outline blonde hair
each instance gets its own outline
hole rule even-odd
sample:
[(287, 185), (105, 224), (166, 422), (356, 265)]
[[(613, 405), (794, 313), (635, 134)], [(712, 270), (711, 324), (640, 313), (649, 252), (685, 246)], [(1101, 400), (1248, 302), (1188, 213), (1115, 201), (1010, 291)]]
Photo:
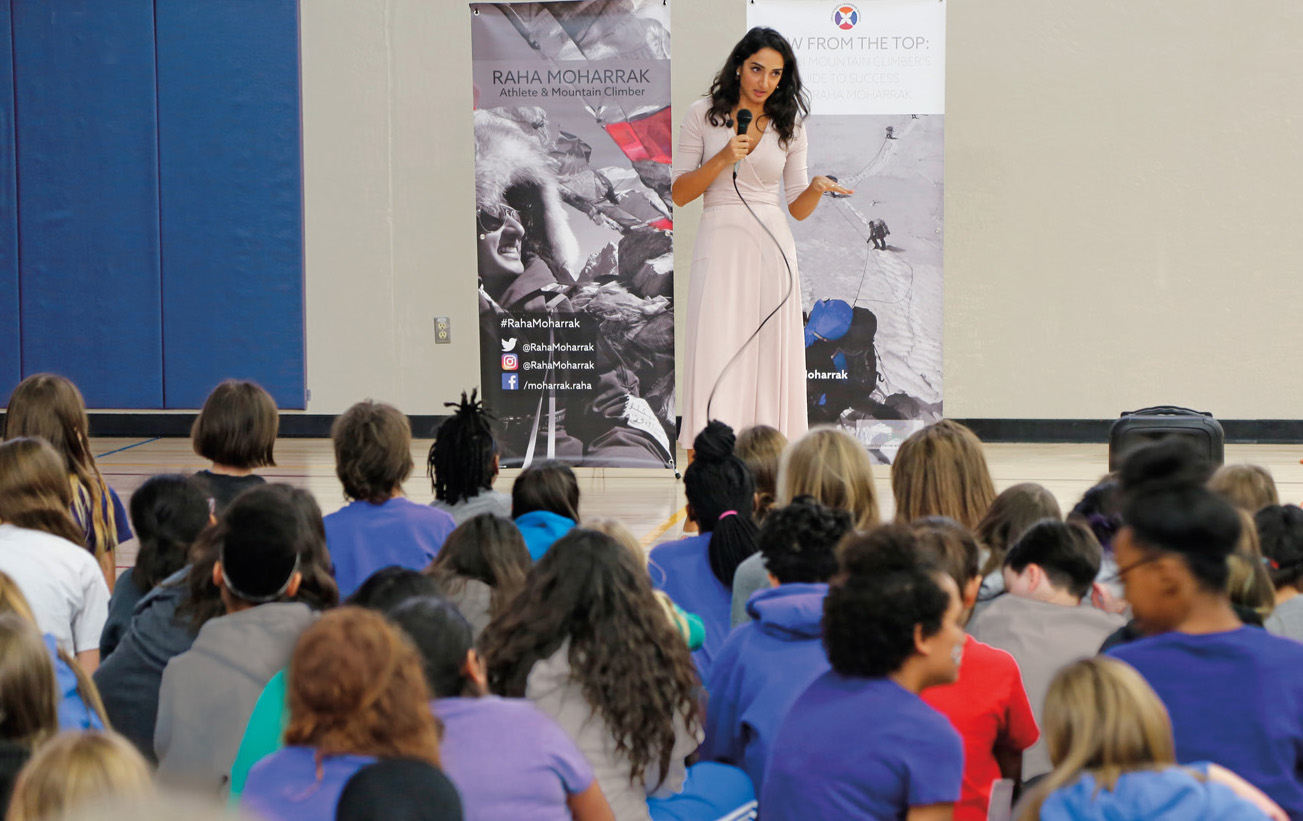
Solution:
[(777, 478), (783, 453), (788, 443), (786, 436), (775, 428), (765, 425), (754, 425), (739, 432), (734, 448), (734, 454), (743, 461), (751, 472), (755, 483), (756, 506), (755, 515), (756, 521), (760, 522), (775, 504), (777, 496)]
[(83, 398), (76, 386), (65, 377), (45, 373), (28, 376), (13, 390), (7, 406), (4, 434), (6, 440), (24, 436), (40, 437), (48, 441), (62, 458), (73, 495), (73, 510), (79, 525), (84, 531), (84, 543), (93, 549), (111, 586), (114, 573), (114, 551), (117, 545), (117, 525), (108, 487), (99, 470), (90, 449), (88, 418)]
[(62, 733), (41, 746), (20, 772), (15, 783), (7, 821), (62, 821), (70, 811), (112, 797), (145, 797), (153, 792), (149, 765), (135, 748), (121, 736), (110, 732), (89, 731)]
[(783, 454), (778, 473), (778, 505), (783, 506), (791, 503), (794, 498), (805, 495), (811, 496), (824, 506), (850, 512), (855, 530), (867, 530), (881, 522), (871, 461), (863, 445), (847, 432), (838, 428), (822, 427), (813, 429), (790, 446)]
[(1113, 790), (1120, 776), (1127, 772), (1165, 768), (1176, 763), (1171, 725), (1165, 706), (1139, 673), (1121, 661), (1098, 655), (1067, 666), (1055, 676), (1046, 695), (1043, 730), (1054, 770), (1027, 795), (1016, 816), (1021, 821), (1034, 821), (1039, 818), (1042, 804), (1051, 793), (1076, 781), (1084, 772), (1094, 775), (1098, 789)]
[(891, 470), (891, 479), (896, 511), (896, 521), (905, 524), (929, 516), (946, 516), (975, 531), (996, 497), (994, 487), (978, 437), (968, 428), (954, 421), (944, 419), (914, 433), (900, 446)]
[(0, 614), (0, 738), (34, 748), (59, 730), (56, 699), (57, 693), (54, 669), (46, 645), (37, 627), (16, 613)]
[(19, 437), (0, 443), (0, 520), (18, 527), (42, 531), (68, 540), (79, 546), (84, 545), (84, 534), (73, 518), (70, 511), (73, 501), (73, 490), (64, 471), (62, 459), (50, 444), (41, 438)]
[[(77, 682), (77, 691), (86, 707), (94, 713), (107, 729), (111, 726), (99, 692), (94, 682), (72, 655), (60, 648), (57, 652), (59, 659), (74, 672)], [(0, 614), (13, 613), (39, 630), (39, 626), (28, 601), (15, 581), (6, 573), (0, 571)]]
[(1208, 481), (1209, 489), (1224, 497), (1237, 507), (1247, 511), (1251, 514), (1267, 506), (1279, 504), (1279, 496), (1272, 475), (1263, 467), (1251, 464), (1235, 464), (1221, 466)]
[(1237, 509), (1241, 522), (1241, 533), (1234, 552), (1227, 559), (1229, 570), (1227, 582), (1227, 592), (1232, 603), (1253, 610), (1265, 620), (1275, 608), (1275, 587), (1265, 566), (1254, 516), (1243, 507)]

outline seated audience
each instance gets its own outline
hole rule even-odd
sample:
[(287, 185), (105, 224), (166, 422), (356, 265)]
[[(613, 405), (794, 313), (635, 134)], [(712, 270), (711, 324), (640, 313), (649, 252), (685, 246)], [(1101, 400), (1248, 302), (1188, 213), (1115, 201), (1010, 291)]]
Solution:
[[(90, 677), (68, 652), (59, 647), (53, 635), (46, 633), (43, 637), (54, 669), (59, 698), (58, 709), (60, 729), (68, 730), (103, 729), (105, 725), (105, 711), (98, 691)], [(14, 613), (39, 630), (39, 626), (25, 597), (11, 577), (0, 571), (0, 613)]]
[(740, 431), (734, 451), (736, 456), (743, 461), (751, 472), (755, 485), (755, 500), (754, 517), (758, 524), (762, 522), (777, 502), (777, 479), (782, 455), (788, 444), (787, 438), (775, 428), (765, 425), (755, 425)]
[[(855, 530), (865, 531), (878, 524), (880, 519), (871, 460), (863, 445), (843, 429), (827, 427), (811, 430), (782, 453), (778, 474), (778, 505), (786, 505), (799, 496), (810, 496), (824, 506), (849, 513)], [(770, 585), (762, 554), (756, 553), (742, 562), (735, 574), (732, 587), (731, 625), (735, 627), (748, 621), (747, 604), (752, 594)]]
[(54, 670), (38, 629), (15, 613), (0, 614), (0, 808), (8, 806), (16, 778), (36, 748), (59, 731)]
[(61, 649), (73, 655), (86, 671), (93, 672), (99, 664), (99, 637), (107, 616), (109, 594), (100, 567), (82, 546), (83, 533), (69, 514), (73, 494), (61, 459), (49, 444), (40, 439), (22, 437), (0, 443), (0, 571), (9, 575), (22, 591), (42, 632), (53, 636)]
[(361, 769), (349, 779), (340, 796), (334, 820), (341, 821), (461, 821), (464, 817), (460, 796), (450, 780), (436, 767), (423, 760), (399, 758), (380, 760)]
[(548, 460), (528, 466), (517, 476), (512, 488), (512, 516), (525, 542), (532, 561), (537, 562), (546, 553), (553, 543), (574, 528), (579, 520), (580, 491), (577, 479), (572, 469), (560, 461)]
[(77, 387), (64, 377), (51, 374), (36, 374), (25, 378), (14, 390), (7, 403), (3, 438), (38, 437), (47, 441), (59, 456), (72, 491), (69, 509), (82, 537), (74, 541), (85, 546), (97, 561), (109, 589), (113, 588), (116, 575), (116, 546), (133, 538), (126, 512), (116, 493), (104, 481), (90, 449), (89, 424), (84, 401)]
[[(1057, 671), (1071, 662), (1096, 654), (1102, 641), (1125, 622), (1121, 616), (1097, 609), (1082, 601), (1090, 592), (1099, 569), (1101, 548), (1090, 532), (1077, 526), (1047, 519), (1031, 527), (1007, 552), (1004, 564), (1006, 594), (997, 599), (978, 615), (968, 629), (974, 639), (1011, 654), (1017, 662), (1038, 726), (1042, 720), (1041, 708), (1050, 682)], [(1051, 766), (1043, 738), (1023, 754), (1022, 777), (1027, 780), (1050, 772)]]
[(929, 516), (943, 516), (953, 519), (971, 531), (976, 530), (996, 496), (980, 440), (970, 429), (952, 420), (944, 419), (912, 433), (901, 445), (891, 467), (891, 481), (895, 504), (895, 520), (904, 524)]
[(1286, 814), (1258, 790), (1225, 769), (1206, 762), (1185, 767), (1178, 766), (1167, 712), (1154, 692), (1132, 668), (1113, 659), (1098, 657), (1078, 661), (1059, 671), (1048, 690), (1045, 707), (1047, 743), (1055, 769), (1025, 797), (1014, 815), (1020, 821), (1076, 821), (1080, 819), (1133, 819), (1166, 818), (1188, 821), (1257, 821), (1268, 817), (1285, 821)]
[(947, 719), (918, 698), (925, 688), (956, 681), (964, 634), (959, 619), (963, 605), (955, 583), (945, 572), (919, 558), (916, 538), (905, 526), (889, 525), (849, 539), (840, 551), (841, 571), (831, 586), (824, 605), (824, 642), (831, 668), (811, 684), (793, 703), (774, 736), (760, 801), (766, 821), (841, 821), (845, 819), (948, 818), (962, 791), (963, 743)]
[(200, 533), (213, 521), (209, 501), (197, 483), (182, 476), (172, 475), (157, 475), (146, 480), (131, 496), (129, 507), (138, 545), (136, 564), (121, 574), (110, 598), (108, 616), (99, 641), (101, 659), (107, 658), (116, 648), (128, 626), (139, 601), (165, 579), (185, 567), (191, 547)]
[(972, 533), (982, 552), (980, 565), (983, 579), (978, 598), (979, 602), (986, 602), (1005, 592), (1003, 574), (1003, 562), (1008, 549), (1034, 524), (1044, 519), (1062, 520), (1062, 514), (1056, 498), (1044, 486), (1034, 483), (1020, 483), (1007, 488), (998, 495)]
[(331, 432), (336, 462), (336, 473), (351, 503), (325, 518), (326, 537), (341, 598), (349, 596), (375, 570), (391, 565), (420, 570), (430, 563), (455, 525), (449, 513), (414, 503), (403, 496), (402, 484), (413, 468), (409, 418), (390, 405), (367, 400), (354, 405), (336, 419)]
[(668, 594), (677, 606), (702, 618), (705, 629), (704, 643), (692, 656), (703, 681), (708, 679), (714, 658), (730, 631), (731, 587), (738, 565), (756, 550), (756, 526), (753, 519), (754, 485), (748, 468), (733, 452), (735, 442), (732, 430), (722, 422), (712, 421), (694, 440), (695, 457), (683, 473), (688, 518), (699, 525), (700, 534), (657, 546), (650, 551), (648, 566), (654, 586)]
[(42, 745), (19, 773), (6, 819), (10, 821), (53, 821), (66, 818), (75, 811), (96, 806), (110, 799), (144, 798), (153, 795), (154, 789), (148, 764), (129, 742), (113, 732), (65, 732)]
[(578, 528), (558, 541), (532, 569), (520, 594), (493, 620), (481, 639), (491, 691), (503, 697), (527, 698), (565, 730), (590, 763), (601, 789), (617, 819), (715, 819), (754, 805), (754, 793), (745, 774), (733, 768), (704, 762), (688, 771), (684, 759), (697, 749), (700, 729), (697, 679), (688, 650), (665, 617), (641, 564), (607, 535)]
[(1227, 499), (1233, 505), (1252, 514), (1267, 506), (1280, 504), (1277, 489), (1271, 473), (1261, 466), (1250, 464), (1231, 464), (1221, 466), (1212, 475), (1208, 482), (1209, 489)]
[(472, 390), (470, 398), (463, 392), (459, 403), (445, 403), (446, 407), (454, 407), (454, 413), (439, 426), (427, 457), (427, 474), (431, 480), (434, 497), (431, 506), (448, 512), (458, 525), (472, 518), (486, 514), (507, 518), (511, 518), (511, 496), (492, 489), (499, 472), (499, 451), (490, 423), (490, 416)]
[(826, 508), (806, 495), (770, 512), (759, 532), (759, 547), (775, 587), (755, 593), (747, 604), (751, 620), (729, 634), (714, 662), (707, 685), (709, 700), (701, 758), (741, 767), (751, 778), (758, 792), (762, 791), (764, 770), (776, 729), (792, 702), (809, 684), (829, 669), (822, 643), (822, 619), (829, 578), (837, 571), (836, 547), (852, 526), (849, 512)]
[(242, 807), (268, 821), (334, 821), (337, 804), (348, 780), (358, 771), (382, 758), (409, 758), (440, 765), (438, 733), (419, 656), (413, 645), (379, 614), (356, 607), (344, 607), (325, 614), (301, 636), (293, 654), (288, 681), (290, 723), (284, 735), (287, 746), (264, 759), (251, 769), (241, 799)]
[(453, 605), (438, 598), (424, 597), (408, 600), (390, 613), (388, 618), (412, 639), (423, 658), (426, 679), (434, 698), (432, 709), (443, 725), (439, 751), (447, 773), (462, 797), (465, 818), (475, 820), (511, 819), (596, 821), (613, 817), (588, 762), (564, 730), (525, 699), (506, 699), (488, 694), (485, 669), (474, 647), (471, 627)]
[[(960, 801), (953, 807), (956, 821), (985, 821), (989, 814), (993, 782), (1005, 778), (1017, 785), (1021, 778), (1023, 752), (1038, 740), (1039, 733), (1017, 663), (1011, 655), (967, 636), (963, 646), (958, 679), (952, 684), (934, 686), (921, 693), (924, 702), (946, 716), (964, 741), (964, 774)], [(964, 607), (960, 623), (966, 623), (974, 605), (982, 578), (978, 562), (979, 552), (975, 539), (961, 524), (942, 517), (926, 517), (913, 524), (920, 556), (948, 572), (960, 591)]]
[(436, 580), (445, 598), (453, 604), (471, 624), (477, 639), (492, 618), (519, 590), (531, 565), (530, 556), (519, 530), (509, 519), (486, 513), (462, 521), (447, 538), (439, 554), (424, 572)]
[(1125, 526), (1118, 533), (1115, 546), (1126, 598), (1148, 637), (1108, 651), (1138, 670), (1164, 703), (1171, 719), (1177, 763), (1212, 761), (1240, 775), (1267, 794), (1292, 817), (1303, 817), (1303, 676), (1303, 645), (1242, 624), (1226, 593), (1228, 561), (1240, 536), (1240, 521), (1234, 506), (1206, 488), (1207, 466), (1200, 456), (1179, 440), (1167, 440), (1135, 451), (1122, 467)]
[[(219, 559), (220, 544), (215, 527), (202, 532), (192, 550), (191, 563), (143, 597), (117, 649), (94, 674), (113, 728), (132, 742), (147, 760), (155, 761), (154, 738), (163, 671), (171, 659), (190, 649), (204, 623), (225, 613), (220, 587), (214, 584), (214, 567)], [(300, 540), (299, 572), (303, 575), (295, 599), (317, 610), (335, 606), (339, 594), (331, 575), (320, 511), (311, 493), (284, 485), (270, 485), (266, 491), (281, 495), (283, 507), (292, 508), (300, 519), (300, 530), (312, 537)]]
[(209, 499), (211, 512), (218, 516), (242, 491), (264, 484), (266, 480), (252, 472), (258, 468), (275, 466), (274, 448), (279, 426), (279, 413), (274, 400), (262, 387), (252, 381), (232, 380), (223, 381), (210, 393), (192, 427), (191, 440), (194, 453), (212, 463), (210, 468), (197, 472), (194, 477)]
[(214, 794), (225, 786), (244, 730), (258, 698), (270, 678), (288, 664), (295, 642), (317, 616), (307, 605), (293, 600), (302, 581), (298, 557), (308, 549), (304, 543), (314, 538), (278, 486), (251, 489), (237, 497), (226, 510), (212, 537), (217, 546), (218, 558), (213, 567), (213, 584), (218, 587), (225, 614), (204, 622), (191, 648), (168, 662), (162, 678), (154, 742), (161, 780)]
[(1268, 563), (1270, 577), (1274, 587), (1275, 609), (1265, 623), (1268, 632), (1303, 642), (1303, 596), (1298, 595), (1303, 591), (1303, 509), (1293, 505), (1269, 505), (1260, 510), (1253, 516), (1263, 555)]

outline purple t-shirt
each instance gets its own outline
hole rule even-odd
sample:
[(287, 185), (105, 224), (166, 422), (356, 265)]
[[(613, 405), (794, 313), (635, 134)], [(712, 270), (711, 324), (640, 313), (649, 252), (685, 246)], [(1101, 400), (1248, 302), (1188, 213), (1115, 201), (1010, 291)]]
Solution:
[(730, 589), (720, 582), (710, 568), (708, 549), (711, 533), (705, 533), (656, 546), (649, 554), (649, 571), (654, 587), (668, 594), (675, 604), (689, 613), (697, 615), (703, 622), (705, 636), (701, 648), (692, 654), (702, 681), (709, 680), (713, 661), (729, 634), (731, 627), (732, 594)]
[(479, 698), (446, 698), (433, 701), (432, 709), (445, 726), (440, 751), (444, 771), (462, 796), (465, 821), (494, 821), (498, 819), (530, 819), (534, 821), (569, 821), (568, 797), (588, 789), (595, 779), (591, 766), (564, 730), (527, 700), (487, 696)]
[(416, 570), (423, 570), (436, 555), (455, 524), (452, 516), (441, 510), (417, 504), (403, 497), (395, 497), (379, 505), (364, 501), (355, 501), (324, 518), (327, 544), (333, 563), (341, 600), (349, 596), (376, 570), (393, 565)]
[(911, 807), (955, 802), (960, 798), (963, 767), (963, 742), (946, 717), (888, 678), (851, 678), (830, 671), (814, 681), (795, 701), (777, 730), (764, 780), (760, 803), (765, 821), (811, 821), (855, 818), (872, 819), (904, 819)]
[(377, 760), (373, 757), (350, 755), (330, 756), (323, 758), (320, 778), (317, 771), (316, 751), (312, 748), (292, 746), (283, 748), (261, 760), (250, 771), (240, 800), (242, 808), (267, 821), (334, 821), (339, 798), (350, 778), (359, 770)]

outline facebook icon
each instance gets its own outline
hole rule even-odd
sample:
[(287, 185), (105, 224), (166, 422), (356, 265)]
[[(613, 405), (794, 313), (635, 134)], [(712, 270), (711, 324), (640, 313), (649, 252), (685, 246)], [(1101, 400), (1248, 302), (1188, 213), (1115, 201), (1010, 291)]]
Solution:
[(514, 373), (502, 373), (502, 390), (519, 390), (518, 374), (513, 372)]

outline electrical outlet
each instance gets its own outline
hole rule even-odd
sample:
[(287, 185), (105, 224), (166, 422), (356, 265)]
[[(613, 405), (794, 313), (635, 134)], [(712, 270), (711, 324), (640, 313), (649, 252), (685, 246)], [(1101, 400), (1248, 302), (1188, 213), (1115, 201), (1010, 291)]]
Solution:
[(450, 344), (451, 340), (450, 322), (450, 318), (445, 316), (434, 317), (435, 337), (436, 344)]

